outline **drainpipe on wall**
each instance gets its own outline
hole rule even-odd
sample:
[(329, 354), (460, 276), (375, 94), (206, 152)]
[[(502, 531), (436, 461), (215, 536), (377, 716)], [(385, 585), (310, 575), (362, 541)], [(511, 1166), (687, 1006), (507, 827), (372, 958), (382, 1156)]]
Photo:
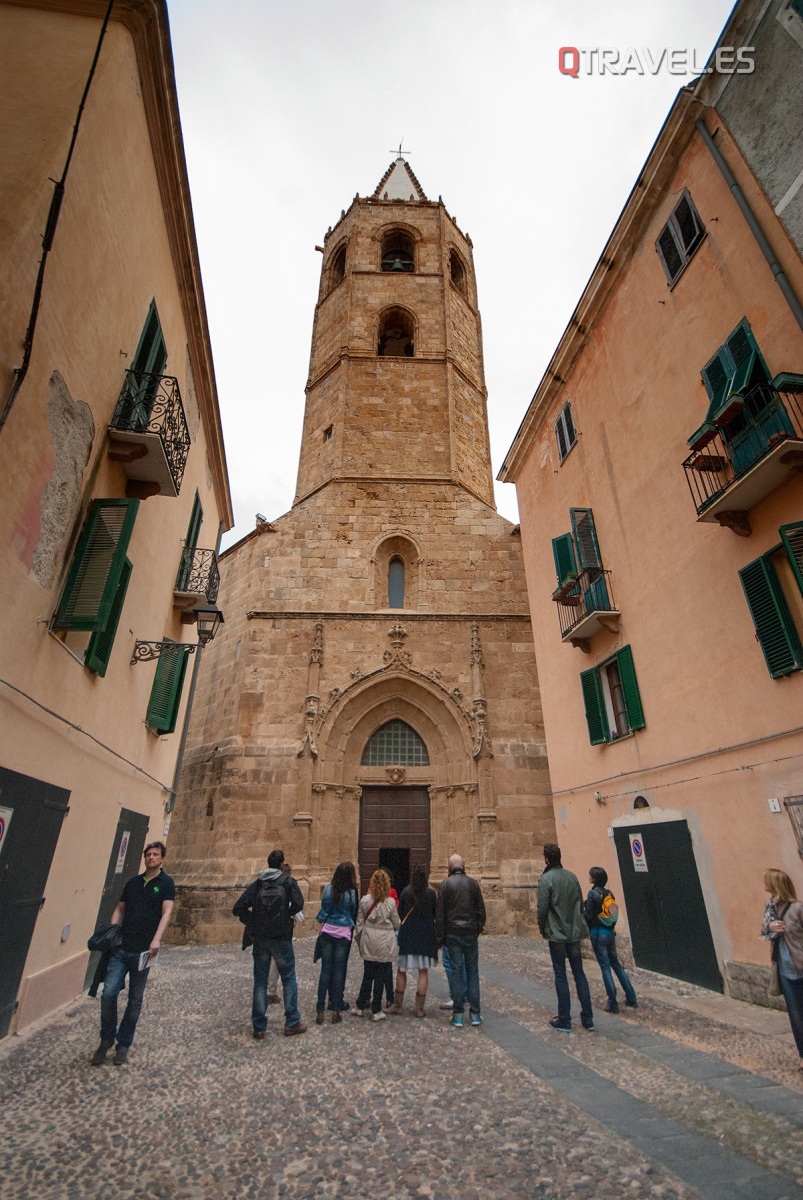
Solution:
[(771, 270), (799, 326), (803, 330), (803, 306), (795, 294), (791, 284), (769, 243), (733, 174), (702, 119), (697, 119), (696, 126), (727, 184)]

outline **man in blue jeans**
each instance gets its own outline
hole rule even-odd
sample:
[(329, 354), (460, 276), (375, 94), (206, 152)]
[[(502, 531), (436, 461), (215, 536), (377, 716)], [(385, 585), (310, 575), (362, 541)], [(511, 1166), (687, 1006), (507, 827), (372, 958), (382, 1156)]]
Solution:
[(603, 905), (606, 898), (616, 899), (607, 887), (608, 875), (604, 868), (592, 867), (589, 872), (590, 889), (585, 902), (585, 917), (589, 927), (591, 940), (600, 969), (607, 996), (606, 1011), (617, 1015), (620, 1011), (613, 974), (617, 977), (625, 995), (625, 1001), (628, 1007), (638, 1007), (636, 994), (629, 977), (619, 962), (616, 946), (615, 922), (617, 913), (613, 917), (603, 914)]
[(589, 988), (582, 964), (581, 941), (590, 935), (583, 914), (583, 896), (577, 876), (561, 866), (561, 850), (556, 844), (546, 844), (543, 849), (546, 868), (539, 879), (537, 910), (538, 923), (541, 934), (549, 943), (558, 1001), (558, 1015), (548, 1023), (554, 1028), (567, 1033), (571, 1031), (571, 1001), (566, 969), (567, 958), (571, 968), (581, 1009), (581, 1023), (586, 1030), (594, 1031), (593, 1014)]
[(276, 962), (282, 982), (285, 1016), (284, 1036), (292, 1036), (306, 1032), (307, 1026), (301, 1022), (298, 1000), (292, 935), (294, 915), (303, 909), (304, 901), (296, 880), (282, 871), (285, 853), (275, 848), (268, 857), (268, 866), (246, 890), (234, 905), (233, 912), (245, 926), (243, 949), (253, 946), (253, 974), (252, 1023), (254, 1040), (264, 1040), (267, 1031), (268, 979), (272, 960)]
[(449, 874), (438, 890), (435, 921), (436, 941), (438, 946), (448, 949), (450, 964), (450, 989), (453, 1001), (452, 1026), (463, 1028), (463, 1016), (467, 993), (471, 1024), (478, 1027), (482, 1024), (478, 962), (478, 937), (485, 925), (486, 911), (480, 887), (476, 880), (466, 875), (464, 861), (458, 854), (449, 859)]
[[(122, 926), (122, 945), (110, 954), (101, 1001), (101, 1041), (91, 1060), (93, 1065), (102, 1066), (116, 1039), (117, 1046), (113, 1061), (116, 1066), (126, 1065), (128, 1052), (132, 1044), (152, 961), (159, 952), (162, 936), (172, 914), (175, 896), (175, 882), (161, 869), (166, 847), (160, 841), (147, 845), (144, 852), (146, 871), (126, 882), (110, 923)], [(116, 1000), (125, 983), (128, 974), (128, 1002), (118, 1029)]]

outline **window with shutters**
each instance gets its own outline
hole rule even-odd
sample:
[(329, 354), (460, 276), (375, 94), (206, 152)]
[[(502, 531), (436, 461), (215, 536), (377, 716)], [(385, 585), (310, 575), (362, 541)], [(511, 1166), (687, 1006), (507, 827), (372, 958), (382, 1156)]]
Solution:
[(590, 741), (592, 745), (611, 743), (637, 730), (644, 728), (646, 724), (630, 645), (622, 648), (613, 656), (602, 664), (581, 673), (581, 686)]
[(684, 193), (656, 241), (656, 248), (666, 274), (669, 287), (673, 286), (705, 236), (705, 229), (688, 192)]
[(620, 615), (614, 604), (610, 583), (610, 572), (605, 570), (601, 556), (592, 510), (587, 508), (571, 508), (570, 512), (571, 532), (553, 539), (552, 546), (558, 586), (551, 596), (558, 606), (562, 639), (587, 651), (589, 639), (601, 629), (616, 632)]
[(85, 654), (84, 663), (89, 670), (101, 677), (105, 677), (123, 607), (132, 569), (130, 561), (125, 558), (107, 622), (103, 629), (92, 633)]
[(560, 461), (565, 459), (577, 440), (577, 436), (572, 413), (571, 403), (567, 402), (561, 411), (554, 425)]
[(107, 628), (126, 562), (126, 555), (139, 504), (139, 499), (97, 499), (92, 502), (74, 552), (65, 583), (52, 622), (54, 631), (80, 631), (99, 632)]
[(782, 678), (803, 668), (803, 645), (800, 640), (803, 629), (803, 522), (796, 522), (780, 527), (781, 543), (740, 570), (739, 575), (753, 622), (756, 638), (762, 650), (768, 671), (773, 678)]
[(177, 643), (171, 643), (163, 647), (157, 661), (157, 666), (146, 716), (146, 725), (156, 733), (165, 734), (173, 732), (176, 725), (187, 664), (191, 648)]

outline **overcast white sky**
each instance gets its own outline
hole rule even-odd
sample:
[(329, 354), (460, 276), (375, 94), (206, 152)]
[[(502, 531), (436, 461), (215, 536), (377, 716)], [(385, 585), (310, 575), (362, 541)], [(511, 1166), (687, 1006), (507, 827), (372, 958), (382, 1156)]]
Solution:
[[(442, 199), (473, 242), (483, 331), (493, 469), (495, 473), (679, 87), (689, 80), (670, 73), (567, 77), (558, 71), (558, 48), (689, 49), (705, 60), (726, 21), (731, 0), (622, 0), (602, 6), (597, 0), (408, 0), (404, 5), (378, 0), (168, 0), (179, 98), (236, 521), (223, 547), (252, 530), (256, 511), (274, 519), (291, 507), (294, 494), (313, 316), (322, 256), (313, 249), (355, 195), (372, 193), (403, 136), (412, 167), (429, 199)], [(518, 520), (513, 486), (496, 484), (499, 511)]]

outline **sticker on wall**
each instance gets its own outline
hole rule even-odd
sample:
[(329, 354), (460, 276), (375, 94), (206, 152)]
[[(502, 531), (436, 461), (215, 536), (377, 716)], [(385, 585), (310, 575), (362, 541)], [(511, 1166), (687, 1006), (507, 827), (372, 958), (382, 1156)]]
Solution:
[(0, 807), (0, 852), (2, 850), (4, 843), (14, 810), (7, 807)]
[(642, 835), (641, 833), (629, 834), (629, 837), (633, 864), (635, 872), (647, 872), (648, 870)]
[(115, 875), (120, 875), (123, 871), (124, 865), (130, 838), (130, 831), (124, 831), (122, 836), (118, 853), (118, 857), (115, 869)]

